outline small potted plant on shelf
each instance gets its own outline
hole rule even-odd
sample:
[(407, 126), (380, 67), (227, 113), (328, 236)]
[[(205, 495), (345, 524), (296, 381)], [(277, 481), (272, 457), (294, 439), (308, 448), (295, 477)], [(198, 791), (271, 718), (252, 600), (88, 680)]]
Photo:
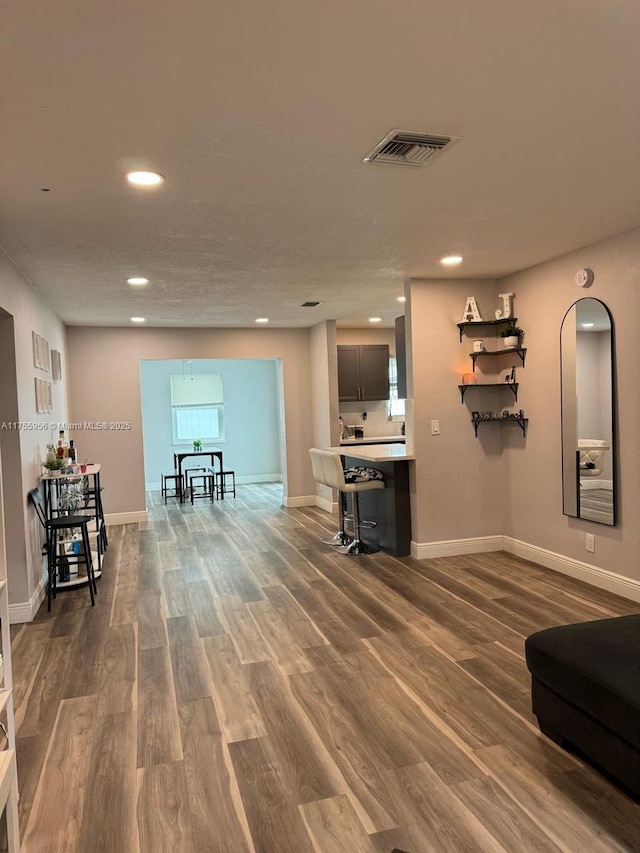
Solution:
[(196, 438), (193, 442), (193, 450), (196, 451), (200, 451), (202, 448), (202, 440)]
[(66, 463), (64, 459), (55, 457), (57, 458), (48, 459), (42, 463), (44, 467), (49, 474), (56, 475), (60, 474), (62, 470), (66, 467)]
[(504, 348), (516, 348), (520, 346), (521, 337), (524, 333), (522, 329), (517, 326), (512, 322), (503, 327), (497, 332), (497, 336), (503, 339)]

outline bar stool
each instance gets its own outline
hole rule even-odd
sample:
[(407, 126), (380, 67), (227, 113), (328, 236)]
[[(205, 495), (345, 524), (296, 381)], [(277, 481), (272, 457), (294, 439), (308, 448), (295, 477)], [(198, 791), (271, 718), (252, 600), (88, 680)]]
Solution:
[[(346, 514), (346, 492), (338, 491), (338, 516), (339, 528), (332, 538), (327, 540), (322, 540), (323, 544), (327, 544), (336, 547), (348, 545), (352, 542), (354, 537), (347, 533), (345, 528)], [(316, 482), (329, 487), (334, 488), (333, 483), (325, 481), (325, 473), (323, 461), (323, 451), (313, 448), (309, 450), (313, 476)]]
[(323, 469), (323, 483), (345, 494), (351, 494), (352, 498), (353, 534), (353, 540), (337, 548), (338, 552), (350, 555), (358, 555), (368, 553), (373, 553), (379, 550), (377, 546), (366, 543), (360, 536), (360, 528), (371, 528), (376, 526), (376, 522), (360, 520), (358, 496), (360, 492), (384, 489), (386, 485), (380, 480), (367, 480), (360, 482), (346, 483), (341, 456), (336, 452), (314, 449), (309, 452), (319, 454)]
[[(214, 500), (216, 491), (215, 482), (215, 475), (211, 472), (207, 472), (205, 470), (190, 474), (189, 487), (191, 503), (193, 505), (195, 498), (209, 498), (212, 503)], [(202, 492), (198, 492), (198, 488), (202, 488)]]
[(68, 562), (78, 567), (81, 563), (85, 565), (92, 607), (95, 603), (94, 594), (98, 594), (93, 566), (88, 527), (92, 517), (87, 515), (62, 516), (47, 518), (42, 505), (42, 496), (37, 488), (30, 491), (28, 496), (46, 533), (45, 551), (47, 555), (47, 572), (48, 576), (47, 593), (48, 610), (51, 611), (51, 600), (56, 597), (56, 564), (58, 557), (57, 549), (59, 542), (59, 536), (63, 530), (79, 528), (82, 546), (82, 551), (65, 552), (65, 556)]
[(218, 498), (223, 499), (225, 494), (230, 493), (236, 498), (236, 488), (235, 471), (231, 470), (221, 470), (215, 472), (216, 482), (216, 493)]
[[(166, 505), (168, 497), (177, 497), (182, 504), (183, 500), (183, 476), (177, 473), (171, 474), (161, 474), (161, 493), (164, 499)], [(173, 494), (168, 493), (173, 490)]]

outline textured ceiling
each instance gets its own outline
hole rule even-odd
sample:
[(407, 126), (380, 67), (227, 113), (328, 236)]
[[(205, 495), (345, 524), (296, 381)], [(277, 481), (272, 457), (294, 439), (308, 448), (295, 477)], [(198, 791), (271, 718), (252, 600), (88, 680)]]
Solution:
[[(144, 315), (151, 326), (248, 326), (260, 315), (280, 326), (307, 326), (328, 318), (354, 324), (376, 314), (389, 323), (401, 310), (396, 302), (406, 277), (496, 277), (640, 225), (640, 4), (630, 0), (302, 0), (226, 3), (197, 0), (114, 0), (100, 4), (77, 0), (38, 4), (3, 0), (0, 18), (0, 244), (67, 324), (122, 325), (133, 315)], [(461, 140), (423, 168), (362, 164), (362, 157), (393, 128), (459, 136)], [(125, 184), (122, 173), (131, 168), (155, 168), (167, 177), (161, 189), (140, 191)], [(448, 273), (437, 261), (450, 252), (464, 255), (464, 266)], [(151, 286), (133, 291), (124, 281), (130, 274), (149, 277)], [(301, 309), (304, 300), (322, 301), (316, 309)]]

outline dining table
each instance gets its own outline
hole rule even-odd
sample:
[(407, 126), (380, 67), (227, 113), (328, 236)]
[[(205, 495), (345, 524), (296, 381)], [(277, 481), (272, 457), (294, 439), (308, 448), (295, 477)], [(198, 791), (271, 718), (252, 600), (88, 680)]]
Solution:
[[(173, 448), (174, 464), (174, 470), (182, 477), (184, 476), (183, 463), (187, 458), (209, 458), (211, 470), (214, 471), (215, 459), (219, 459), (220, 472), (224, 471), (223, 462), (223, 450), (219, 447), (211, 446), (213, 447), (202, 448), (197, 450), (181, 448)], [(224, 492), (220, 492), (220, 498), (224, 500)]]

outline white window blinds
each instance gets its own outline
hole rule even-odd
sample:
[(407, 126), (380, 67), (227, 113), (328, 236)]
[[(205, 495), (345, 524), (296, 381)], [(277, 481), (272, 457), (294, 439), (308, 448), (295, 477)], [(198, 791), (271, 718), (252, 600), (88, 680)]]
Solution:
[(171, 406), (191, 406), (223, 404), (222, 374), (202, 374), (200, 375), (171, 375)]

